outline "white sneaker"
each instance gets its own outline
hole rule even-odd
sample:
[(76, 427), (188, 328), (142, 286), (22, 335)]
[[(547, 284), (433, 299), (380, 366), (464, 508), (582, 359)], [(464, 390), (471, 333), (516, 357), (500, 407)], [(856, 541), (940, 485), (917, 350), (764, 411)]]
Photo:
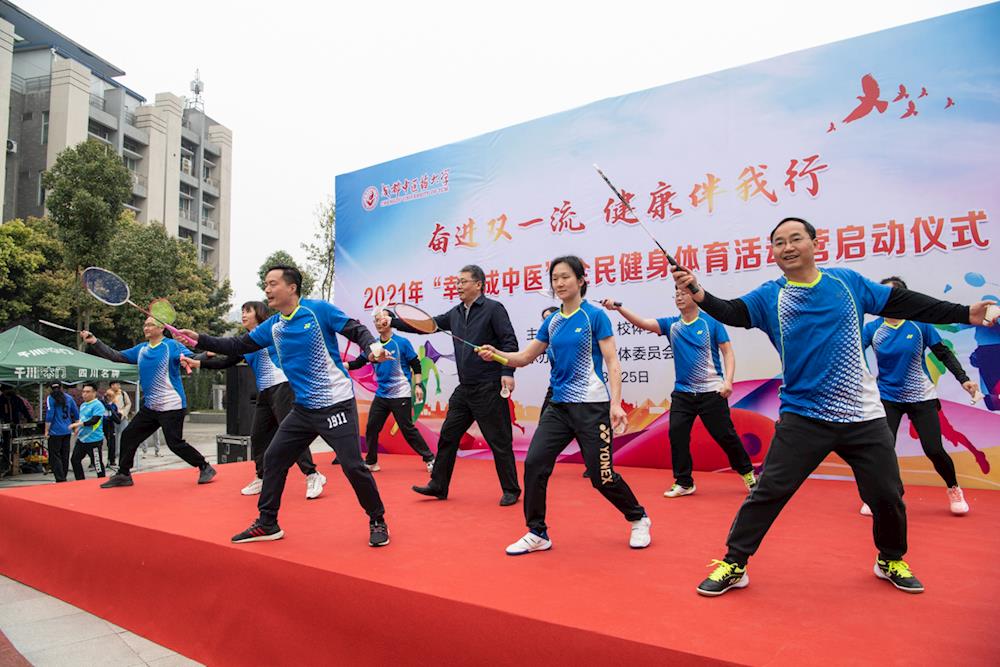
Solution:
[(552, 546), (552, 542), (529, 531), (524, 536), (514, 543), (506, 547), (506, 553), (513, 556), (526, 554), (532, 552), (549, 550)]
[(968, 513), (970, 508), (964, 498), (964, 494), (961, 488), (957, 485), (946, 490), (949, 499), (951, 512), (956, 515), (960, 515)]
[(256, 477), (252, 482), (247, 485), (241, 490), (241, 494), (246, 496), (257, 495), (261, 493), (262, 487), (262, 479)]
[(694, 494), (696, 490), (696, 486), (693, 483), (691, 487), (685, 487), (675, 483), (670, 489), (664, 492), (664, 497), (672, 498)]
[(369, 471), (373, 472), (380, 471), (381, 469), (379, 464), (377, 463), (373, 464), (369, 464), (365, 463), (365, 465), (368, 469)]
[(433, 473), (434, 459), (425, 462), (428, 473)]
[(640, 519), (631, 522), (631, 530), (629, 542), (629, 546), (634, 549), (639, 549), (648, 547), (651, 542), (651, 537), (650, 533), (651, 521), (647, 515)]
[(306, 480), (307, 484), (306, 497), (308, 499), (314, 499), (320, 496), (323, 492), (323, 488), (327, 481), (326, 477), (322, 473), (316, 472), (307, 476)]
[(872, 516), (872, 512), (869, 506), (865, 503), (864, 502), (860, 510), (860, 514), (864, 516)]

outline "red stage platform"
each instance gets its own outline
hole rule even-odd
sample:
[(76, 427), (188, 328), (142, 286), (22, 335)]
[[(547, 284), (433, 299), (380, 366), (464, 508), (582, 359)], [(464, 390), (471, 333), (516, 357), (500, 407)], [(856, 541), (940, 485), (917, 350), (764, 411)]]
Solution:
[(910, 487), (906, 495), (910, 521), (910, 563), (928, 591), (910, 596), (873, 577), (870, 520), (857, 514), (860, 502), (853, 483), (809, 480), (776, 523), (750, 568), (751, 586), (712, 600), (694, 594), (710, 559), (722, 556), (727, 529), (744, 495), (736, 475), (699, 473), (697, 495), (671, 500), (661, 497), (671, 480), (665, 470), (620, 469), (653, 519), (653, 546), (636, 552), (627, 548), (628, 524), (581, 478), (579, 465), (558, 465), (550, 486), (551, 551), (511, 559), (502, 549), (524, 531), (521, 506), (497, 507), (500, 492), (491, 461), (459, 460), (449, 501), (419, 498), (408, 488), (427, 479), (418, 457), (383, 455), (377, 479), (387, 506), (392, 544), (380, 550), (367, 547), (367, 521), (341, 473), (324, 453), (316, 458), (330, 481), (322, 499), (305, 501), (303, 477), (293, 468), (280, 521), (287, 537), (278, 542), (231, 546), (228, 539), (255, 518), (255, 499), (238, 495), (253, 473), (250, 464), (222, 465), (215, 483), (198, 487), (193, 469), (136, 475), (136, 487), (101, 491), (96, 480), (0, 491), (0, 572), (209, 665), (350, 664), (594, 664), (611, 660), (619, 664), (996, 664), (1000, 643), (996, 629), (1000, 581), (991, 570), (1000, 549), (1000, 492), (969, 490), (970, 515), (951, 517), (942, 488)]

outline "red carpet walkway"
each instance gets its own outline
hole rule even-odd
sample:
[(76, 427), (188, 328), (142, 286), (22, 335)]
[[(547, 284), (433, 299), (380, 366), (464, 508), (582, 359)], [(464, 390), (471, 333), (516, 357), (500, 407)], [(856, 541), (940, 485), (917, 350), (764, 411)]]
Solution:
[(558, 465), (550, 486), (551, 551), (511, 559), (502, 549), (524, 532), (521, 506), (497, 507), (500, 492), (491, 461), (459, 461), (448, 502), (417, 497), (408, 486), (427, 480), (418, 457), (384, 455), (377, 478), (387, 506), (392, 544), (380, 550), (367, 547), (367, 521), (329, 454), (316, 457), (330, 481), (322, 499), (305, 501), (303, 476), (291, 471), (281, 522), (287, 537), (280, 542), (233, 546), (227, 540), (255, 517), (255, 500), (237, 493), (253, 474), (249, 464), (223, 465), (214, 484), (198, 487), (193, 469), (137, 475), (133, 489), (98, 490), (94, 481), (0, 491), (0, 572), (211, 665), (282, 664), (591, 664), (612, 659), (624, 664), (718, 664), (722, 662), (762, 665), (849, 664), (997, 664), (1000, 581), (992, 569), (1000, 548), (1000, 491), (967, 491), (973, 512), (959, 519), (949, 514), (943, 488), (910, 487), (906, 495), (910, 520), (910, 563), (927, 588), (925, 595), (908, 595), (873, 577), (870, 520), (860, 516), (856, 487), (845, 482), (809, 481), (790, 503), (750, 566), (751, 586), (712, 600), (694, 594), (710, 559), (722, 556), (724, 536), (744, 493), (736, 475), (700, 473), (697, 495), (668, 501), (661, 494), (671, 480), (663, 470), (621, 469), (653, 520), (653, 545), (637, 552), (627, 548), (628, 524), (580, 476), (580, 466)]

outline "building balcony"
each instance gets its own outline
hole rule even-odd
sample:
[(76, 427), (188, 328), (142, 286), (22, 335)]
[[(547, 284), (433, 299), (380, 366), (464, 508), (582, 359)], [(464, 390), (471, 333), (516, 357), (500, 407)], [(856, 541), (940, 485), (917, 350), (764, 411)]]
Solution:
[(105, 99), (102, 96), (94, 94), (90, 94), (90, 106), (96, 109), (103, 111), (107, 111)]
[(147, 192), (147, 180), (144, 175), (130, 171), (130, 177), (132, 181), (132, 192), (138, 196), (145, 197)]
[(193, 232), (197, 232), (198, 228), (198, 222), (193, 218), (193, 214), (189, 211), (183, 208), (179, 208), (179, 224), (180, 226)]
[(218, 223), (206, 216), (203, 216), (201, 222), (201, 231), (206, 236), (217, 239), (219, 238), (219, 230)]

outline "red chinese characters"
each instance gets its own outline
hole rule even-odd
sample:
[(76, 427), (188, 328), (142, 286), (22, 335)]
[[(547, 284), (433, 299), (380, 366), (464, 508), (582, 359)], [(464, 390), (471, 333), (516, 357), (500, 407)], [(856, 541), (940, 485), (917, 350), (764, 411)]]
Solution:
[(794, 195), (796, 188), (796, 180), (809, 179), (809, 183), (806, 187), (806, 191), (813, 197), (817, 196), (819, 192), (819, 181), (817, 173), (826, 170), (829, 166), (826, 164), (815, 164), (820, 158), (819, 153), (808, 157), (803, 158), (801, 168), (797, 159), (792, 159), (786, 173), (787, 178), (784, 184)]
[(709, 214), (714, 213), (714, 204), (715, 196), (724, 192), (719, 187), (720, 179), (711, 173), (707, 173), (705, 181), (694, 186), (689, 196), (692, 206), (697, 208), (703, 204), (707, 204)]
[(682, 209), (675, 207), (672, 201), (676, 194), (673, 190), (673, 186), (665, 183), (664, 181), (658, 181), (658, 188), (650, 193), (650, 204), (646, 212), (654, 219), (664, 220), (682, 213)]
[(450, 233), (445, 230), (444, 226), (439, 223), (435, 223), (435, 228), (428, 246), (429, 249), (434, 252), (447, 253), (450, 240)]
[(777, 203), (777, 197), (774, 191), (767, 189), (767, 182), (763, 172), (768, 168), (764, 163), (756, 166), (751, 165), (746, 167), (739, 176), (740, 182), (737, 188), (738, 194), (744, 201), (748, 201), (750, 198), (760, 194), (773, 203)]
[[(605, 220), (607, 224), (613, 225), (620, 221), (626, 224), (636, 224), (638, 221), (624, 204), (617, 199), (609, 198), (604, 208)], [(631, 201), (635, 195), (623, 190), (622, 195), (627, 203), (631, 206)]]
[(563, 200), (562, 206), (553, 207), (553, 211), (549, 218), (551, 231), (554, 233), (560, 233), (567, 231), (574, 233), (582, 232), (586, 229), (585, 224), (575, 219), (576, 212), (572, 210), (570, 201)]

